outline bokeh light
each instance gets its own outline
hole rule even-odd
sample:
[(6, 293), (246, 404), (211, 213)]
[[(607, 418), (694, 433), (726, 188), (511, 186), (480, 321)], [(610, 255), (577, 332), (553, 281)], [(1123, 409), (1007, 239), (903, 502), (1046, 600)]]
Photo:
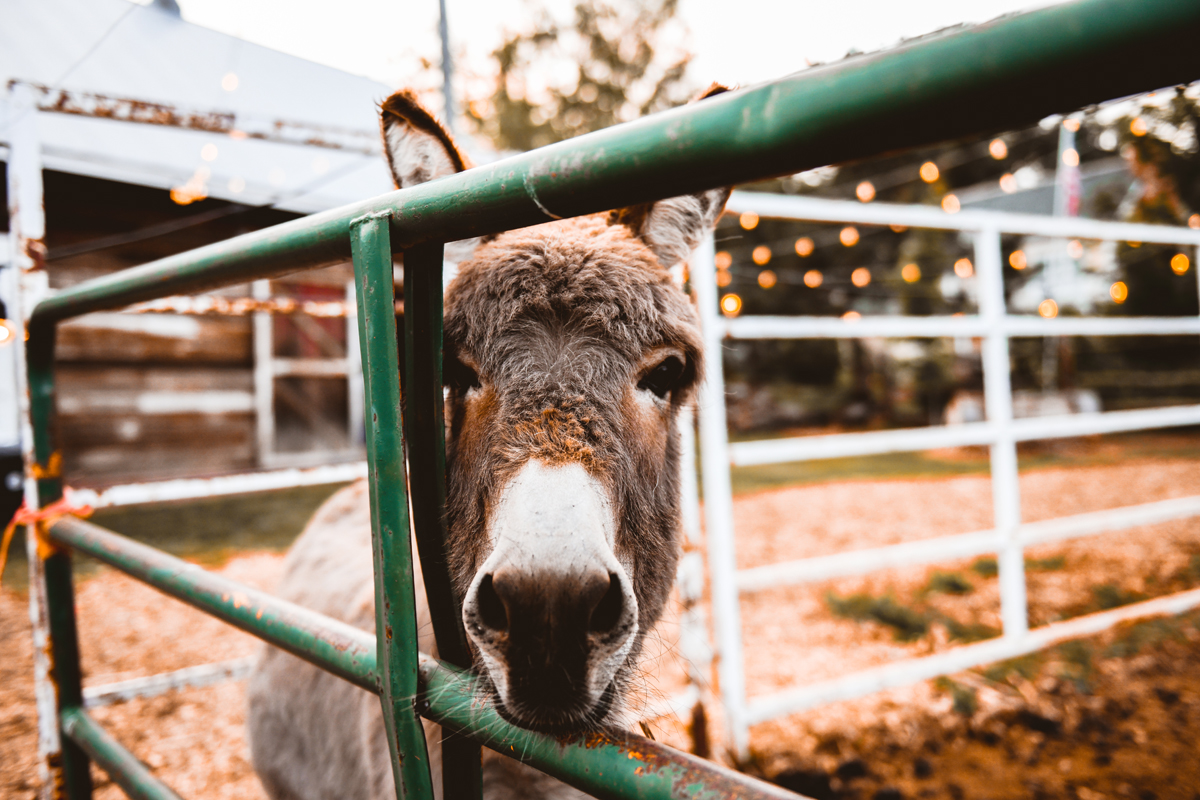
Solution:
[(714, 262), (718, 270), (728, 270), (732, 264), (732, 257), (730, 253), (726, 251), (720, 251), (715, 254)]
[(746, 230), (753, 230), (759, 225), (759, 215), (754, 212), (743, 212), (739, 218), (739, 223), (742, 228)]
[(854, 270), (851, 275), (851, 281), (855, 287), (863, 288), (871, 283), (871, 274), (868, 268), (861, 267)]
[(799, 256), (804, 257), (811, 255), (815, 248), (813, 240), (808, 237), (801, 237), (796, 240), (795, 247), (795, 251)]
[(1191, 265), (1188, 256), (1183, 253), (1178, 253), (1171, 258), (1170, 265), (1173, 272), (1177, 275), (1182, 275), (1186, 273)]
[(1078, 151), (1073, 148), (1069, 148), (1064, 150), (1061, 157), (1063, 164), (1069, 167), (1079, 167), (1080, 159)]
[(777, 276), (775, 272), (771, 270), (762, 270), (758, 276), (758, 284), (764, 289), (771, 289), (777, 284)]
[(999, 180), (999, 184), (1002, 191), (1008, 194), (1011, 194), (1017, 191), (1019, 187), (1016, 179), (1014, 175), (1010, 173), (1003, 174)]
[(940, 172), (936, 164), (931, 161), (927, 161), (921, 165), (919, 172), (921, 179), (927, 183), (932, 183), (938, 179)]
[(1124, 303), (1128, 296), (1128, 286), (1123, 282), (1119, 281), (1112, 284), (1109, 291), (1110, 296), (1115, 303), (1120, 304)]
[(1038, 307), (1038, 312), (1040, 316), (1047, 319), (1056, 317), (1058, 314), (1058, 304), (1052, 299), (1046, 299), (1041, 302)]
[(969, 258), (960, 258), (954, 264), (954, 271), (957, 276), (964, 279), (969, 278), (974, 274), (973, 265)]
[(810, 288), (817, 288), (821, 286), (823, 282), (823, 274), (817, 270), (810, 270), (805, 273), (803, 280), (806, 286)]
[(941, 204), (944, 211), (951, 214), (957, 213), (961, 208), (960, 202), (956, 195), (952, 194), (947, 194), (942, 200)]
[(1001, 139), (998, 138), (991, 141), (989, 145), (989, 153), (994, 160), (1002, 160), (1008, 156), (1008, 149), (1006, 143)]
[(716, 282), (719, 288), (724, 288), (730, 285), (732, 281), (732, 274), (727, 270), (721, 269), (717, 271)]
[(1071, 239), (1067, 245), (1067, 254), (1073, 259), (1079, 260), (1084, 254), (1084, 247), (1081, 241), (1077, 239)]
[(1016, 270), (1022, 270), (1026, 268), (1028, 264), (1026, 255), (1023, 250), (1018, 249), (1011, 253), (1008, 260), (1011, 267)]
[(853, 322), (861, 320), (862, 316), (859, 312), (852, 310), (846, 312), (842, 315), (842, 319), (848, 322)]
[(742, 306), (742, 299), (736, 294), (731, 293), (723, 296), (720, 301), (721, 312), (728, 317), (735, 317), (741, 312)]
[(765, 245), (758, 245), (752, 252), (752, 259), (754, 263), (760, 266), (767, 264), (771, 259), (771, 249)]
[(901, 270), (901, 276), (904, 281), (908, 283), (914, 283), (920, 280), (921, 275), (921, 271), (919, 267), (916, 263), (906, 263)]
[(1145, 120), (1141, 116), (1132, 118), (1130, 125), (1130, 132), (1135, 136), (1140, 137), (1146, 135), (1148, 132), (1148, 126)]
[(861, 181), (856, 188), (856, 197), (862, 202), (866, 203), (871, 201), (875, 198), (876, 192), (873, 184), (869, 181)]
[(844, 246), (849, 247), (856, 245), (859, 240), (859, 233), (854, 226), (847, 226), (842, 228), (839, 234), (839, 240)]

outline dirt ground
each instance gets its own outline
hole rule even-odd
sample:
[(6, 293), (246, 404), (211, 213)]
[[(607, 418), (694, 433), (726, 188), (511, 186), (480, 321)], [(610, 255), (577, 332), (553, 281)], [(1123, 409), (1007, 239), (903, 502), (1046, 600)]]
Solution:
[[(1200, 766), (1194, 745), (1200, 729), (1200, 614), (1126, 626), (1014, 661), (783, 718), (752, 729), (749, 770), (813, 797), (888, 800), (903, 797), (991, 798), (1195, 798)], [(995, 635), (1000, 625), (995, 561), (983, 558), (752, 594), (742, 600), (750, 697)], [(735, 499), (740, 567), (991, 527), (990, 485), (985, 475), (916, 480), (861, 480), (765, 491)], [(1200, 519), (1156, 525), (1038, 548), (1028, 556), (1030, 623), (1037, 625), (1200, 585)], [(78, 602), (86, 683), (95, 684), (252, 654), (255, 640), (116, 573), (102, 570), (79, 581)], [(184, 797), (262, 798), (246, 749), (241, 683), (173, 693), (95, 711), (97, 718)], [(1198, 493), (1200, 462), (1191, 458), (1158, 458), (1092, 466), (1033, 470), (1021, 476), (1023, 518), (1030, 521)], [(22, 593), (4, 588), (0, 600), (0, 798), (30, 799), (36, 787), (36, 742), (26, 601)], [(670, 694), (683, 684), (673, 644), (673, 621), (668, 619), (647, 647), (647, 673), (634, 706)], [(281, 559), (277, 552), (235, 556), (218, 568), (225, 575), (269, 590), (278, 577)], [(677, 746), (687, 744), (678, 721), (662, 719), (649, 723), (656, 736)], [(117, 798), (121, 791), (97, 773), (98, 796)]]

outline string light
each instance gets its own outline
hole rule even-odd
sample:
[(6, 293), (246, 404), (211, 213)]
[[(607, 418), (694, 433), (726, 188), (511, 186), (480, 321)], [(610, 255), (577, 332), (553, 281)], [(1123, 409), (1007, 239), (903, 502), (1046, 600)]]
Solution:
[(753, 230), (759, 225), (759, 216), (757, 213), (748, 211), (741, 214), (739, 218), (739, 223), (742, 228), (746, 230)]
[(1115, 303), (1120, 304), (1124, 303), (1128, 296), (1128, 286), (1123, 282), (1119, 281), (1112, 284), (1109, 291), (1110, 296)]
[(1130, 125), (1130, 132), (1135, 136), (1140, 137), (1145, 136), (1148, 132), (1148, 126), (1145, 120), (1141, 116), (1132, 118)]
[(936, 164), (931, 161), (927, 161), (920, 166), (919, 173), (922, 180), (927, 183), (932, 183), (938, 179), (940, 172)]
[(902, 225), (892, 224), (888, 227), (895, 233), (903, 233), (907, 231), (909, 227)]
[(1012, 268), (1019, 271), (1025, 269), (1028, 264), (1026, 254), (1021, 250), (1015, 250), (1009, 257), (1009, 263)]
[(958, 277), (963, 279), (970, 278), (974, 274), (972, 262), (967, 258), (961, 258), (955, 262), (953, 268), (955, 273)]
[(1200, 229), (1200, 213), (1198, 213), (1190, 216), (1187, 223), (1189, 228), (1196, 229)]
[(851, 281), (855, 287), (863, 288), (871, 283), (871, 275), (869, 270), (865, 267), (861, 267), (854, 270), (851, 275)]
[(1073, 148), (1068, 148), (1062, 152), (1062, 162), (1069, 167), (1079, 167), (1080, 159), (1078, 151)]
[(861, 320), (862, 316), (859, 312), (851, 310), (846, 312), (842, 315), (842, 319), (848, 322), (855, 322)]
[(1083, 257), (1084, 251), (1084, 247), (1081, 241), (1074, 239), (1069, 241), (1066, 248), (1068, 256), (1077, 260)]
[(732, 257), (730, 253), (726, 251), (718, 251), (715, 255), (714, 263), (718, 270), (728, 270), (732, 264)]
[(731, 293), (725, 295), (721, 298), (720, 305), (722, 313), (728, 317), (735, 317), (741, 312), (742, 306), (742, 299), (736, 294)]
[(1011, 173), (1004, 173), (999, 180), (999, 184), (1002, 191), (1008, 194), (1011, 194), (1017, 191), (1019, 187), (1015, 176)]
[(960, 202), (956, 195), (952, 194), (947, 194), (942, 200), (941, 206), (945, 212), (951, 214), (957, 213), (961, 208)]
[(716, 281), (719, 288), (724, 288), (730, 285), (732, 281), (732, 274), (727, 270), (718, 270)]
[(1127, 241), (1126, 244), (1131, 248), (1139, 248), (1143, 244), (1139, 241)]
[(762, 270), (758, 276), (758, 283), (762, 289), (771, 289), (777, 284), (777, 277), (775, 272), (771, 270)]
[(839, 233), (839, 240), (844, 246), (849, 247), (856, 245), (859, 240), (859, 234), (857, 230), (854, 226), (845, 226)]
[(921, 271), (919, 267), (916, 263), (908, 263), (903, 266), (901, 272), (902, 279), (907, 283), (915, 283), (921, 278)]
[(1190, 264), (1188, 257), (1183, 253), (1178, 253), (1171, 258), (1170, 265), (1173, 272), (1177, 275), (1183, 275), (1188, 271)]
[(861, 181), (856, 188), (856, 195), (859, 200), (864, 203), (870, 202), (875, 198), (876, 192), (873, 184), (869, 181)]
[(795, 251), (799, 256), (804, 257), (811, 255), (815, 248), (813, 240), (808, 237), (801, 237), (796, 240), (795, 247)]
[(1073, 118), (1067, 118), (1062, 123), (1063, 127), (1072, 132), (1078, 132), (1080, 128), (1080, 120)]
[(1053, 299), (1046, 299), (1041, 302), (1038, 307), (1038, 312), (1041, 317), (1049, 319), (1056, 317), (1058, 313), (1058, 305)]
[(765, 245), (758, 245), (752, 252), (752, 259), (755, 264), (762, 266), (769, 263), (772, 254), (770, 248)]
[(1006, 143), (1001, 139), (998, 138), (991, 141), (989, 145), (989, 153), (994, 160), (1002, 160), (1006, 158), (1008, 154), (1008, 149)]
[(0, 319), (0, 346), (9, 344), (15, 337), (13, 331), (10, 329), (8, 320)]
[(823, 282), (823, 276), (821, 272), (817, 270), (808, 270), (805, 274), (803, 279), (806, 286), (810, 288), (817, 288), (821, 286)]

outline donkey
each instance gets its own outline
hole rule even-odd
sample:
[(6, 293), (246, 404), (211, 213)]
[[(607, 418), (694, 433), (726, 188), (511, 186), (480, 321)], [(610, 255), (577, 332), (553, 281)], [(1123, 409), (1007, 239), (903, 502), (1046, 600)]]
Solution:
[[(696, 314), (668, 271), (686, 259), (723, 210), (730, 191), (719, 189), (582, 218), (552, 222), (447, 249), (470, 252), (445, 295), (448, 559), (477, 671), (497, 711), (517, 726), (559, 734), (617, 722), (644, 637), (659, 619), (673, 582), (677, 560), (679, 447), (673, 421), (702, 376), (702, 349)], [(267, 648), (249, 684), (249, 726), (253, 764), (272, 800), (387, 799), (395, 796), (379, 700), (283, 652)], [(370, 631), (375, 628), (368, 494), (361, 482), (337, 492), (318, 510), (287, 556), (280, 596)], [(400, 92), (381, 105), (386, 157), (399, 189), (460, 172), (467, 164), (448, 135), (410, 93)], [(485, 752), (484, 781), (486, 798), (577, 797), (577, 791), (515, 761)], [(423, 593), (418, 589), (419, 648), (436, 651)], [(431, 765), (440, 791), (440, 747), (431, 746)], [(426, 722), (428, 741), (438, 742), (436, 727)]]

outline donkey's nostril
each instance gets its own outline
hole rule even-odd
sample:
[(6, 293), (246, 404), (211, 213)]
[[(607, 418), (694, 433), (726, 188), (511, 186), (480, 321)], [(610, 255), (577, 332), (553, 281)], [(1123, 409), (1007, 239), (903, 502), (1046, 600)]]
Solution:
[(598, 633), (610, 632), (619, 622), (623, 608), (623, 594), (619, 576), (614, 573), (610, 573), (608, 587), (592, 611), (589, 622), (589, 630)]
[(484, 576), (478, 587), (476, 598), (476, 604), (480, 620), (489, 628), (496, 631), (505, 631), (508, 627), (508, 617), (505, 604), (495, 590), (493, 576), (489, 574)]

